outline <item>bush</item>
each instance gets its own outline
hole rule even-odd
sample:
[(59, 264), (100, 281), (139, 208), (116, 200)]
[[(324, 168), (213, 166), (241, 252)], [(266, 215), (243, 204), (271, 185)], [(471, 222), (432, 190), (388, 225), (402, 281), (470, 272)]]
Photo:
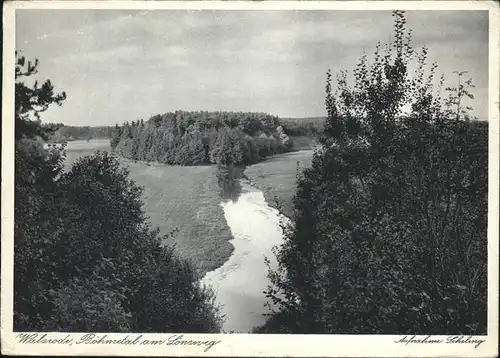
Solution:
[[(24, 298), (32, 307), (23, 312), (26, 319), (43, 307), (47, 307), (43, 317), (31, 328), (39, 330), (91, 331), (188, 332), (202, 331), (219, 332), (221, 324), (219, 314), (210, 291), (199, 286), (196, 274), (187, 261), (177, 257), (173, 249), (165, 245), (170, 237), (159, 237), (157, 230), (151, 230), (145, 218), (140, 199), (142, 189), (128, 178), (128, 171), (120, 166), (117, 160), (105, 153), (97, 152), (91, 156), (81, 158), (55, 183), (59, 188), (58, 213), (43, 222), (53, 233), (49, 242), (46, 235), (39, 244), (40, 253), (30, 261), (33, 269), (42, 273), (31, 278), (24, 276), (24, 283), (45, 293), (39, 302)], [(19, 321), (18, 330), (27, 329)]]

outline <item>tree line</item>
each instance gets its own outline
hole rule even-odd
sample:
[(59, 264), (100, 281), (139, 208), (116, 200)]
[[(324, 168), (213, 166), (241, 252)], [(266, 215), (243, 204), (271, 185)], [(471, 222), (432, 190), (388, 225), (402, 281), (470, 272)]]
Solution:
[(112, 137), (113, 126), (68, 126), (61, 123), (55, 125), (57, 129), (49, 135), (49, 142), (59, 142), (75, 140), (107, 139)]
[(189, 262), (180, 257), (169, 243), (174, 231), (169, 235), (160, 236), (158, 230), (151, 227), (142, 208), (141, 196), (142, 188), (128, 178), (128, 170), (122, 167), (114, 157), (100, 152), (78, 159), (68, 171), (63, 170), (65, 151), (54, 147), (44, 150), (43, 141), (48, 140), (57, 128), (51, 125), (41, 125), (40, 114), (54, 104), (61, 105), (66, 97), (65, 93), (55, 93), (50, 81), (30, 86), (24, 81), (37, 72), (38, 61), (28, 61), (16, 52), (15, 83), (15, 170), (14, 247), (14, 331), (118, 332), (219, 332), (222, 324), (221, 313), (215, 305), (212, 291), (199, 285), (198, 276)]
[(270, 316), (264, 326), (255, 329), (258, 333), (438, 334), (485, 334), (487, 330), (487, 263), (488, 123), (476, 121), (468, 114), (467, 99), (472, 97), (472, 81), (464, 77), (465, 72), (457, 72), (457, 85), (445, 87), (443, 76), (437, 77), (437, 64), (427, 64), (427, 47), (417, 51), (412, 46), (403, 11), (394, 11), (394, 41), (384, 46), (378, 45), (372, 58), (363, 55), (353, 72), (353, 82), (348, 81), (347, 72), (340, 72), (333, 89), (331, 72), (327, 72), (326, 91), (327, 120), (321, 137), (322, 149), (315, 153), (311, 166), (299, 174), (292, 223), (284, 226), (285, 242), (276, 252), (279, 268), (268, 273), (272, 283), (267, 292), (268, 299), (278, 307)]
[(176, 112), (153, 116), (146, 122), (142, 120), (127, 122), (122, 126), (116, 125), (111, 136), (111, 148), (126, 158), (144, 161), (155, 161), (168, 164), (183, 165), (202, 165), (206, 164), (237, 165), (245, 165), (255, 163), (270, 155), (289, 151), (292, 146), (292, 142), (282, 128), (278, 117), (262, 113), (224, 112), (196, 112), (176, 111)]

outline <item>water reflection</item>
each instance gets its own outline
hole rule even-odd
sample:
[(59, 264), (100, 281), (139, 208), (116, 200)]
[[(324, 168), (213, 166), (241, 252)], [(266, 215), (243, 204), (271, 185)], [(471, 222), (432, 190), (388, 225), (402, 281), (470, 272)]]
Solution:
[(222, 199), (226, 200), (237, 201), (242, 191), (240, 180), (243, 176), (244, 168), (243, 166), (236, 166), (231, 164), (229, 165), (218, 165), (216, 175), (217, 176), (220, 192)]

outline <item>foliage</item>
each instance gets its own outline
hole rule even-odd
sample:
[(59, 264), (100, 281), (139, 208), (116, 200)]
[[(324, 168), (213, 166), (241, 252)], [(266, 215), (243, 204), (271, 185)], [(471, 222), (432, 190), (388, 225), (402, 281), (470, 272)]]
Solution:
[[(427, 48), (418, 53), (411, 47), (411, 33), (406, 31), (404, 13), (395, 10), (394, 40), (382, 53), (378, 44), (372, 63), (364, 55), (353, 72), (354, 84), (349, 86), (346, 71), (337, 76), (337, 91), (332, 93), (331, 74), (327, 73), (326, 97), (327, 119), (322, 137), (323, 149), (315, 154), (311, 168), (305, 169), (299, 179), (295, 198), (293, 224), (285, 226), (285, 244), (276, 252), (280, 268), (270, 272), (271, 286), (267, 292), (269, 299), (281, 308), (259, 332), (324, 333), (458, 334), (482, 334), (486, 333), (487, 253), (487, 180), (488, 124), (471, 120), (463, 106), (472, 83), (468, 80), (446, 89), (450, 95), (444, 99), (441, 89), (445, 79), (435, 80), (436, 64), (432, 64), (426, 75)], [(416, 55), (415, 73), (409, 73)]]
[(216, 173), (218, 183), (220, 190), (220, 194), (223, 199), (228, 199), (236, 201), (240, 194), (242, 189), (241, 185), (240, 180), (243, 176), (244, 168), (242, 167), (237, 167), (231, 164), (229, 165), (218, 165)]
[(16, 51), (15, 76), (15, 136), (16, 140), (26, 137), (32, 138), (38, 136), (46, 140), (55, 127), (50, 126), (41, 126), (40, 119), (40, 114), (48, 109), (51, 104), (61, 105), (66, 98), (65, 91), (55, 95), (51, 80), (47, 80), (41, 85), (35, 80), (32, 86), (25, 82), (29, 77), (37, 74), (38, 70), (38, 59), (34, 62), (28, 61)]
[[(199, 285), (197, 276), (189, 263), (177, 255), (173, 248), (169, 246), (170, 236), (159, 236), (158, 231), (151, 229), (143, 211), (141, 199), (142, 188), (129, 179), (129, 172), (113, 157), (104, 152), (81, 158), (75, 162), (68, 172), (63, 172), (64, 152), (55, 147), (44, 148), (38, 137), (48, 137), (51, 133), (37, 121), (30, 121), (26, 113), (33, 112), (37, 115), (52, 103), (59, 103), (63, 95), (54, 95), (51, 85), (32, 89), (24, 85), (15, 87), (22, 92), (15, 97), (24, 99), (22, 103), (16, 103), (16, 123), (23, 123), (16, 129), (15, 216), (14, 330), (19, 331), (113, 331), (120, 332), (139, 331), (158, 332), (179, 331), (218, 332), (222, 323), (219, 312), (214, 305), (212, 292)], [(36, 68), (29, 64), (29, 71), (16, 70), (16, 74), (35, 73)], [(21, 67), (25, 60), (17, 60)], [(36, 105), (29, 109), (29, 103)]]
[(112, 133), (111, 142), (112, 149), (129, 159), (148, 161), (157, 161), (163, 163), (181, 165), (228, 164), (238, 165), (255, 163), (267, 156), (287, 151), (291, 148), (291, 142), (279, 124), (279, 118), (260, 113), (202, 112), (178, 112), (153, 116), (148, 122), (138, 121), (126, 122), (123, 126), (115, 128)]

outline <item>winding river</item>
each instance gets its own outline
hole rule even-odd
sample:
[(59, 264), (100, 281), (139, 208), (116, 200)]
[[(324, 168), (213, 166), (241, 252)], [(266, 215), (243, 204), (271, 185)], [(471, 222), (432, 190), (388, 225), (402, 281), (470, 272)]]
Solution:
[[(273, 247), (281, 244), (283, 239), (279, 220), (286, 219), (275, 209), (270, 207), (267, 203), (262, 192), (254, 187), (245, 179), (240, 179), (241, 190), (237, 199), (233, 200), (225, 200), (221, 203), (227, 223), (232, 233), (233, 238), (230, 242), (234, 245), (233, 254), (224, 265), (213, 271), (207, 273), (202, 280), (203, 284), (210, 285), (217, 292), (216, 302), (221, 306), (226, 319), (223, 329), (225, 332), (248, 333), (255, 327), (266, 323), (264, 314), (270, 311), (265, 305), (267, 300), (263, 292), (268, 287), (269, 281), (267, 277), (268, 269), (264, 261), (265, 257), (269, 258), (272, 269), (276, 267), (276, 261), (272, 251)], [(65, 167), (69, 168), (73, 162), (82, 156), (91, 154), (97, 149), (109, 151), (109, 140), (93, 140), (89, 142), (83, 141), (67, 142)]]
[(249, 333), (255, 327), (261, 325), (265, 322), (264, 314), (269, 312), (269, 308), (265, 307), (266, 298), (263, 292), (267, 288), (269, 281), (267, 277), (268, 269), (264, 261), (265, 256), (270, 259), (271, 267), (276, 268), (276, 261), (272, 251), (273, 246), (280, 245), (283, 239), (280, 221), (282, 217), (276, 209), (269, 207), (262, 192), (251, 186), (247, 180), (241, 180), (242, 192), (236, 201), (226, 201), (221, 204), (229, 227), (234, 239), (230, 241), (234, 246), (234, 252), (225, 264), (214, 271), (208, 272), (202, 280), (203, 284), (212, 286), (216, 293), (216, 302), (221, 306), (226, 318), (223, 328), (224, 332)]

